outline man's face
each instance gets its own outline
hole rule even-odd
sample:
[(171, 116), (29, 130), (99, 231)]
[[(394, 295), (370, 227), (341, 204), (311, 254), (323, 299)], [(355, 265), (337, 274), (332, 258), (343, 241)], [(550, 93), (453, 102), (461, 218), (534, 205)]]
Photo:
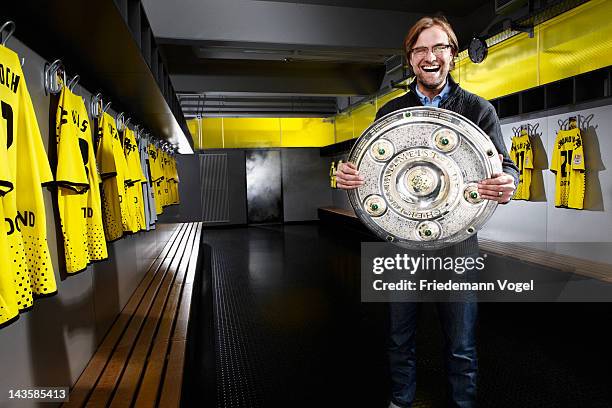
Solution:
[(435, 90), (443, 87), (450, 68), (450, 64), (452, 60), (452, 54), (450, 46), (437, 55), (432, 52), (432, 47), (449, 44), (448, 35), (440, 27), (434, 26), (422, 31), (412, 48), (414, 50), (420, 47), (427, 47), (427, 50), (422, 56), (415, 52), (410, 52), (410, 63), (417, 80), (419, 84), (428, 89)]

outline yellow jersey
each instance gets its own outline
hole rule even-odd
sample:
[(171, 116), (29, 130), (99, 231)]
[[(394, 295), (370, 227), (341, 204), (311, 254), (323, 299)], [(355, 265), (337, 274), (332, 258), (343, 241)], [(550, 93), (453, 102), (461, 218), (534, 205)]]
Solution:
[(4, 46), (0, 46), (0, 92), (1, 118), (5, 130), (3, 137), (7, 147), (5, 164), (12, 179), (14, 191), (2, 197), (4, 209), (5, 229), (9, 247), (10, 261), (15, 284), (17, 306), (21, 311), (33, 306), (33, 295), (43, 296), (53, 294), (57, 291), (56, 282), (47, 242), (46, 215), (41, 185), (53, 182), (52, 174), (42, 140), (36, 117), (17, 54)]
[(164, 178), (161, 165), (161, 157), (158, 148), (151, 144), (149, 146), (149, 161), (151, 176), (151, 180), (155, 204), (156, 214), (159, 215), (163, 213), (163, 208), (162, 185)]
[(513, 199), (524, 200), (530, 200), (530, 188), (533, 168), (533, 151), (530, 138), (527, 132), (523, 130), (520, 136), (514, 137), (512, 140), (512, 145), (510, 151), (510, 156), (519, 169), (519, 185), (518, 185)]
[(179, 204), (178, 189), (179, 178), (178, 176), (175, 158), (171, 155), (164, 152), (164, 168), (166, 183), (166, 205), (170, 205)]
[(104, 228), (107, 241), (113, 241), (122, 237), (124, 231), (133, 231), (134, 222), (126, 194), (125, 185), (126, 176), (128, 172), (122, 145), (117, 130), (114, 118), (105, 112), (98, 121), (98, 145), (96, 157), (102, 180), (102, 201)]
[(108, 256), (102, 221), (99, 185), (100, 181), (95, 159), (89, 118), (82, 98), (64, 87), (60, 95), (56, 119), (57, 155), (58, 159), (56, 177), (58, 188), (57, 197), (64, 243), (64, 251), (67, 273), (75, 273), (85, 269), (89, 261), (105, 260)]
[(555, 206), (579, 209), (583, 209), (585, 189), (585, 160), (581, 136), (579, 128), (565, 130), (560, 130), (557, 135), (554, 147), (550, 171), (556, 172), (556, 181)]
[(129, 198), (129, 202), (132, 207), (133, 213), (135, 219), (134, 230), (131, 232), (137, 232), (142, 230), (146, 230), (146, 223), (142, 190), (142, 183), (147, 181), (142, 171), (140, 160), (140, 153), (135, 139), (134, 132), (130, 129), (126, 127), (123, 133), (123, 147), (128, 169), (129, 179), (126, 188), (126, 193)]

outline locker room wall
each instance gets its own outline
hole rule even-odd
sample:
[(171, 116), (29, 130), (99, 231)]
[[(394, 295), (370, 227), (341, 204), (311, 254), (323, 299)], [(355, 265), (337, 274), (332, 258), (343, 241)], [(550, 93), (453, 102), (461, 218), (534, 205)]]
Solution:
[[(332, 201), (328, 175), (329, 163), (328, 158), (320, 157), (319, 148), (283, 148), (281, 153), (283, 204), (284, 221), (289, 222), (309, 221), (318, 219), (317, 212), (318, 207), (331, 205)], [(243, 225), (247, 223), (246, 209), (245, 160), (245, 149), (211, 149), (197, 155), (177, 155), (177, 164), (179, 168), (181, 180), (179, 187), (181, 204), (168, 210), (169, 218), (181, 222), (188, 221), (201, 220), (202, 213), (201, 188), (199, 156), (203, 154), (228, 154), (229, 204), (230, 221), (222, 225)]]
[[(502, 120), (502, 131), (507, 148), (511, 147), (512, 128), (524, 123), (539, 124), (538, 132), (541, 143), (536, 140), (533, 178), (536, 182), (536, 201), (513, 201), (504, 206), (499, 206), (491, 220), (485, 226), (478, 236), (502, 241), (530, 243), (544, 247), (551, 251), (612, 264), (612, 174), (608, 169), (612, 167), (612, 106), (609, 99), (546, 112), (546, 117), (542, 113), (519, 116)], [(559, 129), (558, 120), (565, 120), (572, 116), (580, 115), (584, 117), (593, 115), (587, 130), (582, 132), (585, 160), (587, 168), (585, 180), (585, 210), (558, 208), (554, 206), (555, 188), (555, 175), (549, 170), (556, 134)]]
[[(167, 225), (159, 225), (156, 231), (144, 232), (122, 239), (108, 245), (109, 259), (89, 266), (86, 271), (67, 278), (61, 278), (58, 266), (58, 245), (64, 245), (57, 237), (59, 223), (54, 217), (52, 204), (53, 196), (47, 189), (43, 189), (45, 204), (49, 247), (58, 287), (58, 295), (36, 300), (32, 310), (24, 314), (13, 324), (0, 330), (0, 387), (0, 406), (5, 407), (30, 407), (38, 406), (33, 402), (8, 400), (8, 390), (48, 386), (72, 386), (95, 351), (106, 332), (133, 292), (150, 264), (170, 237), (170, 231)], [(12, 36), (6, 45), (25, 58), (23, 71), (37, 117), (45, 147), (48, 153), (49, 142), (56, 142), (49, 134), (49, 109), (50, 97), (45, 95), (43, 84), (44, 60)], [(83, 96), (87, 104), (91, 94), (78, 85), (74, 91)], [(76, 74), (67, 67), (69, 74)]]
[(294, 149), (281, 149), (284, 216), (284, 222), (318, 220), (317, 208), (331, 205), (332, 199), (329, 184), (329, 165), (328, 158), (321, 157), (319, 148), (298, 148)]
[(194, 222), (201, 221), (201, 213), (202, 205), (200, 191), (201, 186), (200, 171), (200, 164), (199, 155), (194, 154), (190, 155), (176, 155), (175, 157), (180, 181), (179, 186), (179, 190), (180, 204), (167, 207), (164, 211), (164, 220), (170, 222)]

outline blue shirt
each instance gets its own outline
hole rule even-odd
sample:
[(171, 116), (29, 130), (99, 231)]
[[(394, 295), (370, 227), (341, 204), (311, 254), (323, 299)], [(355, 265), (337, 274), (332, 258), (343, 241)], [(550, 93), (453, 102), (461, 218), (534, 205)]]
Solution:
[(445, 86), (442, 91), (431, 100), (430, 98), (421, 93), (418, 88), (418, 84), (415, 88), (418, 96), (423, 106), (428, 106), (439, 107), (440, 104), (448, 98), (450, 91), (450, 84), (447, 79)]

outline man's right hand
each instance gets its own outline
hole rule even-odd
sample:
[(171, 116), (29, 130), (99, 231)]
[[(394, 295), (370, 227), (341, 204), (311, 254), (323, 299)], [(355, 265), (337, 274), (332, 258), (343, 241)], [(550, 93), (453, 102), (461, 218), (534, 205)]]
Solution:
[(356, 167), (353, 163), (347, 162), (341, 164), (338, 168), (336, 172), (336, 184), (337, 188), (346, 190), (358, 188), (364, 184), (364, 180), (363, 176), (360, 176), (358, 171)]

